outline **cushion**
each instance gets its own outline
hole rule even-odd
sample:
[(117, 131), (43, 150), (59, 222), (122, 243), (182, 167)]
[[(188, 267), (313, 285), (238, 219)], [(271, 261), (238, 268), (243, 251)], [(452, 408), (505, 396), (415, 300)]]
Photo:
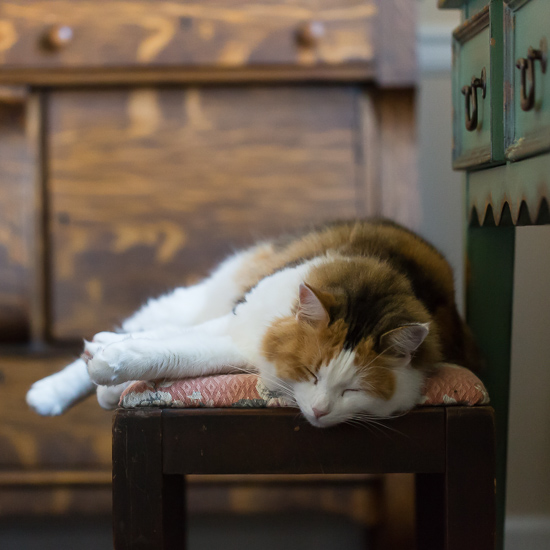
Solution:
[[(187, 379), (173, 380), (141, 381), (131, 384), (121, 395), (120, 406), (124, 408), (149, 407), (194, 408), (199, 407), (217, 408), (222, 407), (251, 408), (280, 407), (289, 406), (284, 398), (268, 390), (256, 374), (225, 374)], [(465, 368), (445, 363), (426, 382), (419, 406), (450, 405), (484, 405), (489, 403), (489, 396), (483, 384), (475, 374)]]

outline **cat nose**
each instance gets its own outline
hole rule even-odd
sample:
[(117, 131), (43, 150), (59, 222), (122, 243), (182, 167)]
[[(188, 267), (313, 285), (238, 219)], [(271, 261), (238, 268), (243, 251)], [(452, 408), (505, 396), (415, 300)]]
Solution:
[(318, 419), (322, 417), (327, 415), (330, 412), (327, 410), (322, 410), (314, 407), (313, 409), (312, 407), (312, 411), (316, 419)]

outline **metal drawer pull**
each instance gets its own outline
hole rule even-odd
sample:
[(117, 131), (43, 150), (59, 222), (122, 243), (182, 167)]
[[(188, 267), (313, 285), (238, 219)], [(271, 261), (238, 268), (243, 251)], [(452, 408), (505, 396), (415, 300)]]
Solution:
[(477, 129), (478, 123), (478, 108), (477, 89), (481, 87), (482, 93), (482, 98), (486, 98), (486, 69), (483, 67), (480, 79), (474, 76), (472, 77), (470, 86), (464, 86), (461, 91), (465, 96), (465, 123), (467, 131), (473, 131)]
[(298, 29), (296, 34), (296, 38), (298, 45), (308, 48), (313, 48), (318, 46), (325, 33), (325, 28), (322, 22), (318, 21), (310, 21), (302, 24)]
[(42, 45), (44, 49), (52, 51), (59, 51), (66, 47), (72, 42), (73, 36), (73, 31), (71, 27), (63, 25), (55, 25), (50, 27), (44, 35), (42, 39)]
[[(522, 111), (529, 111), (533, 109), (535, 102), (535, 61), (541, 61), (542, 74), (545, 74), (547, 62), (546, 52), (544, 47), (545, 41), (541, 40), (541, 48), (536, 50), (529, 46), (527, 58), (521, 58), (516, 62), (516, 66), (521, 72), (521, 87), (520, 91), (521, 107)], [(527, 84), (529, 84), (529, 89), (526, 94)]]

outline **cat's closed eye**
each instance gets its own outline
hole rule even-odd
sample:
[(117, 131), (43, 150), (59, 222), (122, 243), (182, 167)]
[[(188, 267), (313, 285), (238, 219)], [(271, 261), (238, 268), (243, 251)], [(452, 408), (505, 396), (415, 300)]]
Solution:
[(314, 379), (314, 385), (317, 385), (318, 381), (318, 377), (316, 376), (314, 372), (309, 369), (306, 369), (311, 375)]
[(358, 392), (362, 391), (360, 389), (350, 388), (345, 390), (344, 390), (341, 395), (344, 396), (346, 393), (351, 392)]

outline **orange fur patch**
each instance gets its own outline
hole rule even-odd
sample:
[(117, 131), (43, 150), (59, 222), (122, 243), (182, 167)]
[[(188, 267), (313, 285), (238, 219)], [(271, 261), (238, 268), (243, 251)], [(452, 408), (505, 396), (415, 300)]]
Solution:
[(342, 351), (347, 329), (346, 323), (341, 319), (329, 326), (316, 326), (306, 322), (300, 322), (294, 317), (287, 317), (276, 320), (267, 330), (263, 340), (263, 353), (266, 358), (275, 365), (278, 377), (298, 381), (311, 379), (310, 371), (316, 373), (322, 365), (326, 365)]

